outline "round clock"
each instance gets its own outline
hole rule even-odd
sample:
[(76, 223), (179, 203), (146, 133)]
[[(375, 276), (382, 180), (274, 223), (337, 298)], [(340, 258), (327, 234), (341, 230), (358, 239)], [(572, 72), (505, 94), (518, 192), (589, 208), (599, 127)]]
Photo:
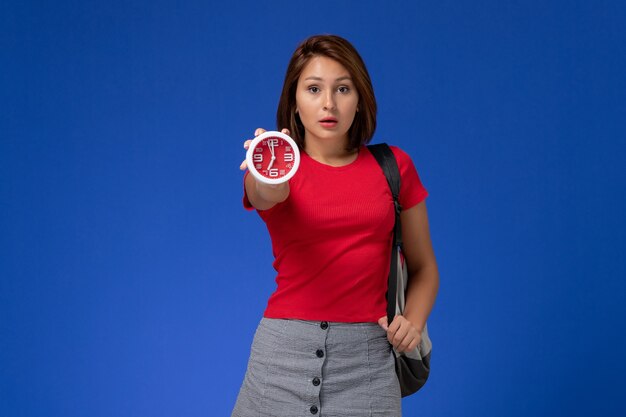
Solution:
[(267, 184), (279, 184), (287, 181), (294, 176), (300, 164), (300, 156), (298, 147), (294, 140), (286, 134), (276, 131), (268, 131), (253, 139), (248, 149), (246, 156), (247, 165), (250, 172), (258, 180)]

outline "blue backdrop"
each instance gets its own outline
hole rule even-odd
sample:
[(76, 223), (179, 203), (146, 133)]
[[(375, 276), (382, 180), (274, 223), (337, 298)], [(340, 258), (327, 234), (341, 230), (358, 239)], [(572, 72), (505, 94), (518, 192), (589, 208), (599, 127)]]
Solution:
[(626, 5), (621, 1), (345, 1), (306, 3), (290, 1), (183, 2), (137, 1), (29, 1), (0, 3), (0, 406), (0, 417), (229, 416), (243, 377), (253, 333), (275, 284), (270, 242), (261, 219), (241, 207), (243, 142), (258, 127), (274, 128), (275, 110), (287, 62), (295, 46), (308, 35), (333, 32), (351, 40), (363, 55), (373, 79), (380, 110), (375, 142), (386, 141), (400, 146), (411, 155), (427, 189), (432, 238), (441, 274), (441, 291), (428, 325), (434, 344), (431, 379), (423, 390), (402, 402), (406, 416), (624, 416), (625, 335), (626, 133)]

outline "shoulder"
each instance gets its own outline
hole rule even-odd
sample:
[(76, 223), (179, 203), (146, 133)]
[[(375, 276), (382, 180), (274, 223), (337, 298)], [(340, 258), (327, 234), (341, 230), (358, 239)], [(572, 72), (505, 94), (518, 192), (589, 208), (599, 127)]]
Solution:
[(392, 151), (398, 162), (412, 162), (411, 158), (408, 153), (407, 153), (399, 147), (394, 145), (389, 145), (389, 146)]
[[(408, 169), (415, 169), (412, 159), (408, 153), (407, 153), (399, 147), (394, 145), (387, 144), (394, 156), (396, 160), (399, 169), (402, 173)], [(369, 153), (372, 151), (368, 149)]]
[(386, 145), (390, 148), (396, 158), (399, 158), (403, 160), (410, 159), (409, 155), (402, 149), (398, 146), (389, 144), (390, 143), (375, 143), (373, 144), (365, 145), (362, 147), (367, 149), (371, 152), (370, 146), (371, 147), (376, 147)]
[(387, 144), (387, 145), (391, 150), (396, 160), (399, 169), (402, 175), (408, 171), (412, 171), (416, 170), (412, 157), (406, 152), (398, 146)]
[(398, 165), (400, 171), (403, 172), (409, 168), (414, 168), (413, 160), (409, 154), (399, 147), (394, 145), (388, 145), (394, 155)]
[(404, 160), (409, 159), (410, 161), (410, 156), (403, 150), (400, 147), (386, 143), (378, 143), (374, 144), (365, 145), (361, 148), (366, 148), (371, 154), (371, 150), (368, 148), (371, 146), (386, 145), (390, 148), (394, 155), (397, 159), (399, 158)]

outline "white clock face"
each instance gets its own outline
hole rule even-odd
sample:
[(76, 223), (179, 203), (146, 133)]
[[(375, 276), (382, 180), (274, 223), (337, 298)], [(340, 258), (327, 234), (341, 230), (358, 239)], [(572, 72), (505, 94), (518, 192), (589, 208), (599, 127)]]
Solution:
[(279, 184), (288, 181), (296, 172), (298, 168), (300, 160), (300, 156), (298, 147), (294, 140), (288, 136), (280, 132), (274, 131), (268, 131), (256, 137), (251, 143), (246, 156), (248, 168), (257, 180), (269, 184)]

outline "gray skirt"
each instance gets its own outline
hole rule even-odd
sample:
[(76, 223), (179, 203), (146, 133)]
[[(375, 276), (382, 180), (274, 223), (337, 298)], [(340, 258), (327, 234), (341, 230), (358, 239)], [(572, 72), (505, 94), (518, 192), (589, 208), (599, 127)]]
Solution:
[(245, 376), (231, 417), (300, 416), (383, 417), (401, 417), (401, 395), (394, 365), (394, 356), (384, 330), (377, 323), (343, 323), (262, 318), (256, 331)]

